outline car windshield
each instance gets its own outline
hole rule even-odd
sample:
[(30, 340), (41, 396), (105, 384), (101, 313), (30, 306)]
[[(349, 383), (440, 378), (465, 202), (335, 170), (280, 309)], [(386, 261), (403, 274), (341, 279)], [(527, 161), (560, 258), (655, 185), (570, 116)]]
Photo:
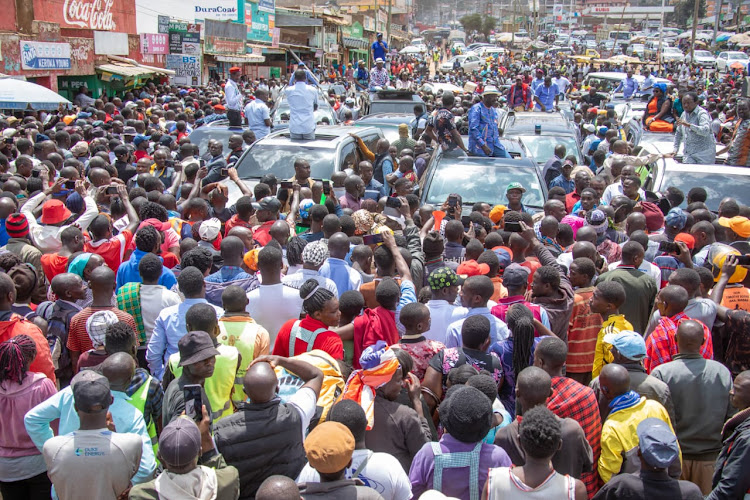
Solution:
[[(672, 47), (666, 47), (668, 48), (664, 48), (664, 52), (667, 53), (675, 53), (682, 54), (682, 53), (678, 48)], [(702, 55), (697, 52), (694, 54), (698, 55)]]
[(669, 186), (673, 186), (680, 189), (686, 193), (695, 186), (702, 186), (706, 191), (708, 196), (706, 202), (709, 209), (716, 212), (722, 199), (726, 198), (743, 199), (750, 189), (750, 176), (720, 173), (700, 172), (677, 171), (666, 171), (662, 183), (662, 190)]
[(239, 128), (232, 130), (224, 128), (203, 126), (193, 131), (189, 136), (190, 142), (199, 146), (199, 153), (201, 156), (207, 153), (209, 140), (216, 139), (223, 143), (224, 152), (229, 152), (228, 141), (231, 135), (236, 134), (241, 134), (245, 131), (241, 128)]
[(440, 206), (453, 193), (461, 195), (464, 205), (469, 205), (481, 201), (494, 205), (499, 204), (506, 204), (508, 200), (504, 195), (502, 188), (512, 182), (520, 182), (526, 189), (522, 201), (524, 205), (535, 207), (542, 207), (544, 203), (544, 196), (536, 172), (530, 168), (520, 168), (513, 166), (491, 166), (480, 163), (468, 162), (447, 158), (443, 158), (438, 165), (429, 185), (426, 203)]
[(252, 147), (248, 154), (242, 157), (237, 167), (239, 177), (244, 179), (255, 178), (261, 178), (264, 174), (273, 173), (279, 179), (288, 179), (295, 175), (293, 163), (298, 158), (302, 158), (308, 161), (311, 167), (311, 177), (318, 179), (329, 179), (334, 171), (335, 155), (335, 150), (326, 148), (317, 148), (289, 143), (282, 146), (276, 144), (259, 142)]
[(615, 79), (607, 77), (588, 77), (588, 79), (585, 83), (585, 85), (591, 86), (596, 88), (600, 91), (609, 93), (613, 91), (619, 84), (622, 79), (620, 78)]
[(727, 54), (730, 59), (744, 60), (748, 60), (748, 56), (746, 53), (740, 52), (731, 52)]
[(711, 57), (711, 53), (708, 51), (694, 51), (694, 55), (697, 57)]
[(545, 164), (549, 158), (554, 157), (554, 149), (557, 144), (561, 144), (566, 147), (567, 155), (573, 154), (579, 157), (579, 162), (581, 162), (579, 153), (579, 149), (575, 138), (570, 136), (560, 136), (530, 135), (528, 136), (520, 136), (518, 137), (530, 152), (532, 157), (536, 159), (537, 163), (541, 164)]
[(376, 100), (371, 103), (369, 112), (370, 114), (381, 113), (413, 113), (414, 105), (420, 102), (409, 100), (387, 101), (380, 101)]

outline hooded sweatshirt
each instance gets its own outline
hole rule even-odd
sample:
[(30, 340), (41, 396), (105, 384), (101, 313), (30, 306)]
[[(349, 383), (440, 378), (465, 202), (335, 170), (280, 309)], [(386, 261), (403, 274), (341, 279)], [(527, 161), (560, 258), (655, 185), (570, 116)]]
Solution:
[(545, 246), (540, 244), (535, 246), (536, 255), (543, 266), (548, 265), (556, 267), (560, 272), (560, 284), (557, 296), (541, 297), (535, 297), (532, 299), (534, 303), (543, 306), (547, 312), (550, 324), (550, 330), (567, 343), (569, 322), (575, 301), (575, 293), (569, 280), (564, 271), (550, 252)]
[(11, 458), (41, 454), (29, 436), (24, 425), (24, 417), (27, 411), (56, 393), (55, 384), (43, 374), (39, 373), (28, 372), (20, 385), (9, 381), (0, 384), (0, 406), (3, 410), (3, 417), (0, 421), (0, 457)]
[[(3, 342), (18, 335), (26, 334), (33, 339), (37, 348), (37, 354), (34, 360), (29, 367), (29, 371), (40, 373), (47, 376), (52, 382), (56, 382), (55, 373), (55, 368), (53, 364), (49, 343), (41, 331), (36, 325), (16, 314), (11, 314), (8, 320), (0, 321), (0, 342)], [(0, 317), (7, 317), (7, 314), (0, 313)]]

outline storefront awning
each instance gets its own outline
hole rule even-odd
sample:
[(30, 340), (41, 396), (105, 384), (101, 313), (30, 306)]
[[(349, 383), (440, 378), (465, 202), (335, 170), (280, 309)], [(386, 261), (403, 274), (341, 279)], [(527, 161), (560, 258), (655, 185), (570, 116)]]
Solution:
[(226, 56), (220, 55), (214, 56), (216, 60), (221, 62), (242, 63), (246, 64), (265, 63), (265, 57), (261, 55), (249, 54), (245, 55)]
[(366, 50), (369, 46), (369, 42), (364, 40), (355, 38), (347, 37), (343, 37), (343, 43), (344, 47), (356, 49), (361, 49)]
[(128, 60), (124, 58), (110, 58), (110, 62), (96, 66), (96, 71), (101, 74), (102, 81), (108, 81), (122, 79), (121, 77), (128, 79), (133, 79), (141, 77), (148, 77), (154, 75), (159, 75), (174, 76), (175, 72), (172, 70), (139, 64), (132, 60)]
[(275, 27), (314, 27), (323, 25), (323, 19), (286, 14), (282, 14), (277, 11), (275, 15)]

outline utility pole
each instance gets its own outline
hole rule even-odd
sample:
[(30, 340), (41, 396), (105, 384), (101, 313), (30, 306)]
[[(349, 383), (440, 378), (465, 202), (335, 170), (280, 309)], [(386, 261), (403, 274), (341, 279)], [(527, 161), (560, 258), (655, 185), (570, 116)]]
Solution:
[(664, 25), (664, 20), (665, 0), (662, 0), (661, 16), (660, 25), (659, 38), (659, 42), (657, 52), (657, 66), (659, 70), (659, 73), (661, 73), (661, 56), (663, 39)]
[(721, 12), (723, 5), (723, 0), (718, 0), (718, 7), (715, 13), (715, 19), (713, 35), (712, 41), (712, 45), (713, 49), (716, 49), (716, 42), (718, 31), (718, 29), (721, 17)]
[(538, 17), (537, 0), (533, 0), (533, 31), (534, 39), (536, 39), (538, 31)]
[(695, 0), (694, 4), (693, 21), (692, 34), (690, 52), (690, 60), (693, 61), (694, 59), (694, 51), (698, 21), (699, 9), (700, 4), (700, 0)]
[(387, 15), (388, 13), (387, 22), (387, 28), (386, 26), (387, 35), (386, 39), (389, 47), (390, 48), (392, 43), (391, 36), (391, 28), (392, 6), (392, 0), (388, 0), (388, 10)]

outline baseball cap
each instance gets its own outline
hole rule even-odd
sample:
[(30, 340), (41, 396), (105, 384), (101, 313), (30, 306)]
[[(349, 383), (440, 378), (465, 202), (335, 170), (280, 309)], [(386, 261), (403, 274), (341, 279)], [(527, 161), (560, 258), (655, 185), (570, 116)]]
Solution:
[(17, 129), (13, 128), (7, 128), (2, 131), (2, 135), (4, 139), (10, 138), (14, 136), (17, 132)]
[(505, 269), (503, 275), (503, 284), (505, 287), (518, 288), (528, 283), (529, 273), (527, 269), (517, 264), (512, 264)]
[(687, 213), (678, 207), (674, 207), (669, 210), (665, 217), (665, 224), (666, 226), (675, 228), (679, 230), (683, 229), (687, 221)]
[(274, 212), (278, 212), (281, 208), (281, 203), (276, 197), (268, 196), (263, 198), (258, 202), (251, 203), (255, 210), (266, 210)]
[(491, 210), (489, 214), (489, 218), (494, 224), (498, 224), (503, 217), (506, 210), (507, 210), (507, 206), (503, 205), (495, 205)]
[(136, 136), (137, 134), (136, 129), (131, 126), (127, 126), (129, 127), (124, 127), (123, 130), (122, 135), (125, 136)]
[[(603, 126), (598, 128), (598, 133), (602, 135), (606, 134), (608, 131), (609, 130), (608, 127)], [(589, 111), (591, 111), (590, 109)]]
[(465, 278), (468, 277), (480, 275), (485, 275), (489, 273), (490, 269), (489, 265), (485, 263), (479, 263), (474, 260), (466, 260), (459, 265), (456, 272), (460, 276)]
[(41, 222), (44, 224), (56, 224), (65, 221), (71, 216), (71, 212), (60, 199), (52, 199), (43, 204)]
[(170, 222), (163, 222), (155, 218), (150, 218), (145, 220), (140, 223), (138, 228), (139, 230), (144, 227), (149, 225), (153, 227), (159, 231), (166, 231), (171, 228)]
[(177, 418), (164, 427), (159, 438), (159, 452), (164, 462), (170, 466), (179, 467), (187, 465), (199, 456), (201, 449), (201, 438), (200, 431), (197, 425), (189, 418), (182, 416)]
[(669, 427), (663, 420), (656, 418), (647, 418), (640, 422), (637, 427), (637, 433), (641, 455), (648, 465), (663, 469), (668, 467), (679, 457), (679, 449), (676, 436)]
[(512, 182), (510, 183), (509, 183), (506, 189), (506, 193), (511, 190), (514, 189), (520, 189), (523, 194), (526, 190), (522, 185), (520, 182)]
[(95, 349), (101, 346), (104, 346), (106, 333), (108, 326), (118, 322), (119, 320), (114, 312), (106, 310), (96, 312), (89, 317), (86, 322), (86, 330), (94, 348)]
[(584, 128), (587, 132), (592, 133), (596, 132), (596, 127), (592, 124), (585, 124), (583, 128)]
[(694, 249), (695, 245), (695, 238), (691, 234), (682, 232), (684, 233), (678, 233), (675, 237), (674, 242), (684, 242), (690, 250)]
[(89, 149), (88, 143), (84, 141), (78, 141), (72, 148), (71, 146), (70, 152), (75, 156), (82, 156), (88, 153)]
[(720, 217), (718, 220), (719, 224), (724, 227), (728, 227), (730, 229), (742, 238), (746, 238), (750, 237), (750, 221), (748, 218), (741, 216), (737, 216), (730, 218), (724, 217)]
[(509, 248), (501, 246), (492, 248), (492, 250), (496, 255), (498, 259), (501, 271), (511, 265), (512, 259), (512, 253)]
[(112, 401), (112, 396), (110, 390), (110, 385), (108, 379), (99, 373), (92, 370), (81, 370), (71, 381), (71, 387), (76, 407), (80, 411), (87, 413), (95, 413), (107, 410)]
[(212, 339), (208, 333), (204, 331), (192, 331), (183, 336), (178, 342), (178, 348), (180, 356), (180, 361), (179, 366), (183, 366), (190, 365), (220, 354), (216, 348)]
[(639, 333), (629, 330), (622, 330), (617, 332), (607, 334), (603, 337), (603, 341), (615, 347), (620, 354), (629, 359), (634, 361), (638, 361), (642, 359), (646, 356), (646, 348), (644, 339)]
[(342, 471), (349, 465), (355, 446), (354, 438), (350, 430), (344, 425), (338, 422), (326, 421), (313, 429), (308, 435), (304, 442), (305, 451), (310, 465), (320, 473), (329, 474)]
[(217, 218), (212, 218), (201, 222), (198, 232), (201, 239), (205, 241), (211, 241), (215, 240), (218, 236), (221, 228), (221, 221)]
[(149, 140), (150, 140), (150, 136), (146, 136), (140, 134), (135, 136), (133, 140), (133, 144), (137, 146), (138, 145)]
[(459, 277), (457, 273), (447, 266), (443, 266), (435, 269), (428, 275), (428, 283), (431, 290), (437, 291), (448, 287), (462, 284), (463, 280)]

